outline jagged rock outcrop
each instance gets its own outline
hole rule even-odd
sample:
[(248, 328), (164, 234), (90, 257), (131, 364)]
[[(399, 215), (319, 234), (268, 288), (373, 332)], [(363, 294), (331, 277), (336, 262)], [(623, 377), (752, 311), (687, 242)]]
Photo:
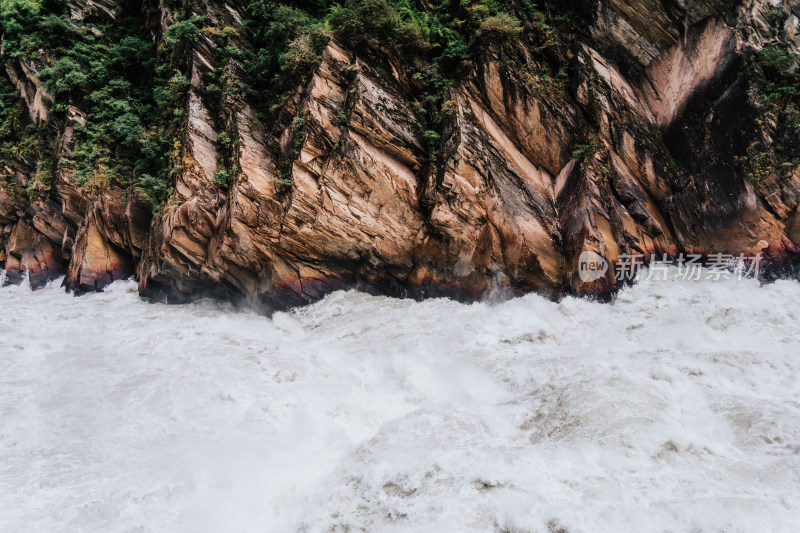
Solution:
[[(163, 211), (153, 215), (146, 200), (131, 187), (88, 188), (77, 183), (69, 169), (56, 168), (52, 188), (25, 203), (11, 187), (35, 183), (36, 161), (5, 161), (0, 182), (0, 261), (12, 283), (27, 269), (34, 287), (66, 272), (65, 286), (78, 292), (99, 289), (116, 279), (137, 275), (142, 293), (182, 301), (198, 294), (241, 297), (276, 308), (307, 303), (335, 289), (351, 287), (395, 295), (449, 295), (477, 297), (492, 289), (590, 294), (611, 292), (619, 283), (612, 268), (601, 278), (586, 284), (577, 276), (579, 254), (591, 250), (614, 264), (622, 254), (730, 253), (765, 254), (776, 268), (792, 269), (800, 252), (800, 163), (787, 160), (759, 179), (749, 179), (742, 166), (754, 144), (771, 147), (800, 141), (782, 132), (743, 74), (747, 50), (779, 38), (796, 54), (799, 42), (797, 5), (788, 2), (669, 2), (596, 0), (587, 30), (547, 59), (570, 67), (569, 81), (555, 88), (531, 81), (543, 60), (529, 52), (513, 55), (505, 44), (490, 45), (463, 82), (451, 89), (436, 136), (425, 137), (417, 118), (413, 83), (389, 60), (384, 64), (332, 37), (307, 82), (287, 101), (274, 125), (262, 123), (255, 102), (227, 96), (212, 106), (201, 92), (203, 76), (221, 71), (233, 79), (243, 72), (237, 61), (216, 62), (215, 41), (202, 33), (190, 53), (190, 80), (175, 188)], [(36, 124), (48, 124), (47, 99), (32, 69), (10, 60), (5, 66)], [(221, 137), (234, 139), (237, 178), (226, 187), (218, 182)], [(73, 152), (73, 129), (83, 121), (81, 110), (72, 107), (60, 132), (59, 158)], [(70, 2), (72, 17), (113, 16), (114, 2)], [(216, 27), (241, 27), (242, 7), (233, 2), (208, 15)], [(779, 29), (765, 21), (766, 12), (779, 6), (787, 14)], [(161, 33), (173, 19), (167, 7), (160, 12)]]
[(7, 75), (16, 88), (27, 107), (32, 121), (38, 126), (46, 123), (49, 119), (49, 113), (48, 108), (45, 102), (49, 100), (49, 96), (39, 80), (33, 65), (29, 65), (26, 61), (21, 60), (7, 62), (5, 66)]

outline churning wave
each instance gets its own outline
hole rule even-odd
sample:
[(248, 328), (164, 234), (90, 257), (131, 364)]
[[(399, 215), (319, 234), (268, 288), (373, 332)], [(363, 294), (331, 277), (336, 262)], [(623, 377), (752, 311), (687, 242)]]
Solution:
[(569, 297), (557, 303), (532, 294), (497, 304), (462, 304), (448, 300), (409, 301), (340, 291), (309, 307), (268, 318), (210, 300), (182, 306), (147, 303), (137, 296), (134, 282), (117, 282), (104, 292), (73, 298), (54, 285), (34, 293), (25, 287), (0, 288), (0, 531), (259, 531), (505, 531), (796, 531), (800, 512), (800, 284), (786, 280), (763, 286), (752, 280), (692, 281), (643, 281), (621, 292), (612, 305)]

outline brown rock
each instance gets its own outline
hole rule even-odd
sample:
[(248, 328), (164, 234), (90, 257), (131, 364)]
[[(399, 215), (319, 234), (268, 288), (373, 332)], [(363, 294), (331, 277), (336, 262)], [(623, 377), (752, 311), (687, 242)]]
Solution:
[[(68, 171), (58, 165), (51, 189), (15, 194), (10, 183), (21, 189), (32, 183), (36, 161), (4, 161), (0, 178), (0, 258), (13, 282), (27, 269), (37, 286), (61, 273), (68, 261), (67, 287), (78, 292), (94, 290), (136, 273), (143, 295), (165, 295), (169, 301), (185, 301), (197, 295), (240, 297), (273, 309), (311, 302), (334, 290), (351, 287), (398, 296), (443, 295), (474, 298), (498, 289), (514, 292), (537, 290), (549, 295), (609, 293), (620, 285), (612, 269), (604, 277), (585, 284), (577, 273), (580, 253), (591, 250), (614, 265), (625, 254), (764, 253), (774, 265), (792, 265), (800, 253), (800, 166), (796, 160), (752, 184), (738, 163), (752, 141), (774, 146), (778, 132), (742, 75), (742, 49), (780, 37), (793, 52), (797, 25), (788, 17), (783, 29), (770, 29), (763, 20), (771, 3), (762, 0), (678, 2), (598, 0), (588, 4), (587, 28), (574, 45), (534, 52), (532, 46), (489, 45), (468, 77), (451, 89), (439, 123), (422, 126), (414, 111), (423, 103), (396, 59), (377, 51), (359, 55), (334, 39), (327, 44), (318, 67), (288, 100), (273, 125), (260, 122), (257, 102), (227, 98), (217, 104), (203, 101), (200, 80), (212, 70), (224, 68), (229, 78), (240, 76), (240, 64), (216, 65), (215, 41), (203, 32), (190, 55), (191, 80), (179, 172), (171, 200), (156, 215), (136, 192), (113, 185), (100, 190), (78, 186)], [(36, 125), (50, 118), (35, 66), (7, 60), (6, 66)], [(74, 106), (66, 115), (55, 157), (69, 158), (75, 151), (75, 127), (86, 119)], [(106, 0), (68, 2), (73, 18), (114, 14)], [(210, 25), (241, 24), (241, 8), (225, 2), (222, 9), (206, 14)], [(239, 175), (226, 188), (213, 182), (222, 158), (235, 160)], [(535, 81), (553, 65), (570, 72), (570, 83), (548, 86)], [(223, 129), (235, 141), (236, 154), (217, 153)], [(166, 7), (161, 12), (161, 31), (175, 16)]]

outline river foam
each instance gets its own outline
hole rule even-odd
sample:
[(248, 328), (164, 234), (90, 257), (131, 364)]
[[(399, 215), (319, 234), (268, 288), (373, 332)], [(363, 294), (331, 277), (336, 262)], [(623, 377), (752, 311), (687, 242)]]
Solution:
[(0, 288), (0, 531), (25, 531), (454, 531), (795, 531), (800, 520), (800, 283), (783, 281), (761, 287), (754, 281), (670, 281), (644, 281), (623, 291), (612, 305), (571, 298), (555, 303), (533, 294), (497, 304), (463, 304), (440, 299), (416, 302), (341, 291), (310, 307), (268, 318), (212, 301), (180, 306), (147, 303), (137, 296), (134, 282), (117, 282), (104, 292), (73, 298), (55, 285), (35, 292), (23, 287)]

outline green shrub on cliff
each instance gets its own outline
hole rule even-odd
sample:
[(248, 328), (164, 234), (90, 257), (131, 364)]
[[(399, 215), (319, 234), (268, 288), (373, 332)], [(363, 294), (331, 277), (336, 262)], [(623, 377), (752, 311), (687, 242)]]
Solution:
[(163, 201), (169, 190), (169, 184), (165, 175), (154, 176), (149, 174), (140, 174), (136, 179), (135, 187), (139, 193), (149, 200), (152, 204), (156, 205)]
[(52, 99), (49, 106), (56, 128), (43, 128), (36, 135), (49, 138), (39, 147), (57, 146), (55, 136), (66, 120), (71, 105), (84, 114), (75, 125), (75, 147), (73, 155), (59, 163), (59, 170), (72, 175), (80, 185), (102, 187), (112, 184), (136, 188), (157, 206), (167, 198), (171, 152), (182, 120), (183, 100), (189, 83), (181, 71), (181, 54), (186, 54), (197, 39), (196, 18), (180, 19), (164, 33), (167, 54), (162, 55), (171, 68), (156, 70), (157, 43), (153, 42), (149, 25), (141, 16), (141, 6), (118, 1), (114, 20), (97, 11), (83, 21), (70, 19), (63, 2), (53, 1), (0, 0), (0, 10), (6, 60), (21, 60), (40, 68), (38, 76)]
[(0, 159), (11, 161), (19, 157), (19, 139), (29, 121), (27, 112), (14, 86), (8, 77), (0, 75)]
[(192, 18), (176, 22), (168, 27), (165, 33), (164, 38), (165, 44), (172, 47), (183, 46), (190, 46), (197, 42), (199, 34), (196, 24), (198, 17), (192, 17)]
[(252, 33), (253, 49), (246, 52), (243, 63), (249, 75), (248, 93), (266, 105), (267, 110), (280, 101), (284, 94), (296, 85), (318, 62), (320, 52), (327, 38), (320, 20), (304, 10), (263, 0), (253, 0), (248, 4), (249, 18), (244, 24)]
[(0, 23), (3, 35), (4, 55), (10, 58), (16, 58), (26, 54), (34, 53), (42, 44), (38, 34), (31, 30), (35, 28), (42, 19), (42, 8), (39, 2), (34, 2), (27, 0), (0, 0)]
[(480, 32), (485, 35), (500, 37), (512, 36), (520, 33), (522, 28), (518, 19), (504, 12), (487, 18), (482, 21), (480, 25)]
[(796, 57), (783, 47), (775, 44), (769, 44), (757, 51), (749, 51), (747, 58), (748, 65), (747, 72), (750, 78), (765, 95), (768, 102), (785, 96), (796, 97), (800, 94), (800, 75), (795, 70)]
[(441, 139), (440, 135), (435, 131), (428, 130), (423, 133), (423, 138), (428, 148), (428, 151), (432, 154), (436, 152), (439, 148), (440, 143)]
[(216, 171), (213, 177), (213, 182), (218, 186), (226, 190), (228, 189), (229, 185), (229, 175), (228, 171), (224, 168), (220, 167)]
[(387, 0), (347, 0), (344, 4), (332, 6), (328, 21), (341, 38), (357, 46), (368, 46), (377, 47), (393, 42), (400, 24), (400, 16), (394, 8)]
[[(755, 91), (757, 109), (763, 114), (771, 116), (767, 122), (774, 122), (776, 126), (770, 134), (773, 140), (772, 147), (763, 147), (757, 138), (748, 148), (746, 154), (739, 158), (739, 166), (747, 178), (754, 182), (758, 182), (770, 174), (778, 172), (784, 163), (797, 164), (800, 160), (800, 74), (796, 56), (778, 41), (764, 46), (759, 50), (750, 50), (745, 53), (745, 74)], [(766, 121), (759, 119), (758, 124)]]

